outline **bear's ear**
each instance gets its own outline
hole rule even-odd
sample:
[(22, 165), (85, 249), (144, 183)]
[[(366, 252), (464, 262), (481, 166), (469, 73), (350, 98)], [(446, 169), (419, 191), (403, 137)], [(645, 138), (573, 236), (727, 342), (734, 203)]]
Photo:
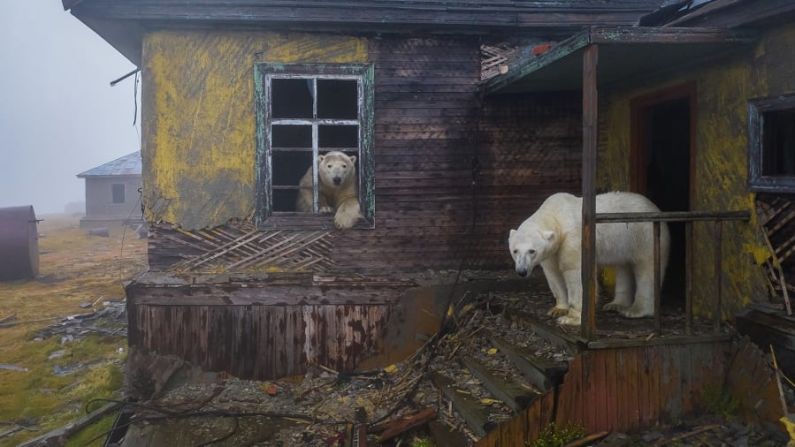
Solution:
[(351, 162), (351, 163), (355, 163), (357, 159), (357, 157), (353, 155), (351, 156), (349, 156), (349, 158)]
[(319, 162), (317, 163), (320, 163), (324, 160), (325, 156), (326, 155), (318, 155), (317, 161)]
[(509, 238), (514, 236), (513, 235), (516, 233), (516, 230), (514, 229), (510, 229), (509, 234)]
[(543, 238), (548, 241), (552, 241), (555, 237), (555, 233), (552, 231), (542, 231), (541, 233)]

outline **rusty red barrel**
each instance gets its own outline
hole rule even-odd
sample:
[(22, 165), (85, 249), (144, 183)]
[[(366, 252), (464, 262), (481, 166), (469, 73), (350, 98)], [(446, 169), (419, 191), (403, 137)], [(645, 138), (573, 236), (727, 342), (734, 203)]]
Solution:
[(39, 261), (37, 223), (33, 206), (21, 206), (17, 207), (0, 208), (0, 281), (30, 278), (35, 277), (38, 273)]

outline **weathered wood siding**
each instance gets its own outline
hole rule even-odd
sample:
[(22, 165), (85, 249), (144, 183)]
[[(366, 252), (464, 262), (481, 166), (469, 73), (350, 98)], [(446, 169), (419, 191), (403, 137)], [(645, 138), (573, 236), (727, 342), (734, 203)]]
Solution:
[[(723, 261), (723, 308), (726, 316), (732, 315), (749, 302), (755, 300), (766, 301), (766, 284), (761, 264), (770, 254), (759, 232), (753, 194), (748, 190), (748, 100), (795, 92), (795, 26), (788, 25), (767, 31), (756, 45), (742, 51), (728, 59), (648, 77), (600, 91), (600, 146), (598, 168), (601, 188), (608, 190), (629, 189), (631, 176), (630, 155), (631, 146), (630, 111), (633, 98), (671, 87), (691, 82), (696, 85), (696, 122), (695, 163), (692, 179), (691, 208), (695, 210), (746, 210), (752, 213), (752, 223), (732, 223), (724, 228)], [(715, 277), (713, 228), (709, 225), (695, 225), (695, 253), (705, 253), (695, 259), (695, 278)], [(694, 308), (699, 313), (708, 314), (715, 304), (716, 288), (714, 281), (694, 281)]]
[[(725, 391), (727, 375), (740, 364), (733, 363), (735, 353), (730, 342), (705, 342), (687, 344), (603, 349), (583, 352), (573, 360), (560, 386), (544, 395), (513, 419), (500, 425), (477, 443), (478, 446), (501, 446), (522, 445), (526, 442), (535, 440), (546, 425), (553, 422), (560, 426), (574, 424), (584, 428), (588, 434), (604, 431), (624, 432), (665, 422), (675, 421), (704, 408), (704, 393), (720, 393)], [(740, 392), (751, 391), (756, 400), (737, 395), (749, 410), (757, 404), (757, 417), (770, 421), (767, 412), (777, 404), (769, 392), (775, 391), (770, 369), (764, 370), (755, 364), (753, 371), (758, 382), (756, 386), (730, 390)], [(743, 361), (750, 362), (750, 357), (742, 357)]]
[[(330, 256), (338, 272), (387, 273), (430, 268), (455, 268), (463, 257), (482, 267), (504, 266), (509, 260), (504, 247), (508, 229), (521, 223), (551, 192), (579, 189), (579, 115), (577, 98), (565, 96), (491, 98), (481, 105), (477, 93), (480, 71), (479, 39), (470, 37), (411, 38), (390, 36), (367, 40), (355, 37), (232, 33), (158, 33), (147, 39), (146, 61), (151, 73), (144, 78), (147, 95), (144, 158), (147, 214), (149, 221), (176, 224), (187, 230), (223, 225), (231, 218), (248, 219), (253, 209), (254, 129), (251, 69), (255, 61), (312, 62), (367, 62), (375, 64), (375, 229), (336, 232)], [(174, 241), (184, 237), (165, 226), (155, 227), (149, 254), (151, 267), (163, 270), (172, 262), (197, 254), (196, 247)], [(472, 190), (473, 160), (479, 160), (478, 186)], [(201, 63), (180, 63), (185, 53)], [(473, 205), (477, 210), (476, 228), (471, 231)]]

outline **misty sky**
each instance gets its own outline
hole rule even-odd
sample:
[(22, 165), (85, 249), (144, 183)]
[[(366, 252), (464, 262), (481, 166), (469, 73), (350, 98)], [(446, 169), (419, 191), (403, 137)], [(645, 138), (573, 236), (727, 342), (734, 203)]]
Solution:
[(62, 212), (67, 202), (84, 201), (84, 181), (75, 177), (78, 173), (139, 149), (140, 139), (133, 125), (134, 103), (133, 76), (111, 88), (109, 82), (133, 70), (135, 66), (88, 28), (63, 9), (60, 0), (2, 0), (3, 11), (0, 15), (0, 207), (32, 204), (38, 214)]

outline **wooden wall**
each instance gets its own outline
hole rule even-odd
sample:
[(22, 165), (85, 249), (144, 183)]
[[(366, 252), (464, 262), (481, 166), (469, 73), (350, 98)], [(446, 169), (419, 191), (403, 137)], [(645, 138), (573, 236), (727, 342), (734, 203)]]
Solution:
[[(713, 397), (725, 391), (735, 393), (744, 410), (756, 411), (755, 420), (776, 421), (776, 393), (771, 369), (762, 367), (764, 359), (758, 355), (749, 357), (749, 343), (733, 348), (731, 342), (705, 342), (699, 343), (622, 348), (587, 351), (577, 356), (572, 362), (562, 384), (541, 397), (515, 418), (500, 425), (477, 443), (478, 447), (520, 445), (536, 439), (545, 426), (553, 422), (559, 426), (573, 424), (584, 428), (587, 434), (605, 431), (624, 432), (665, 422), (673, 422), (704, 409), (704, 392), (716, 393)], [(754, 362), (755, 384), (735, 387), (737, 376), (732, 371)]]
[[(335, 233), (331, 253), (336, 270), (372, 274), (387, 274), (399, 271), (457, 267), (463, 256), (473, 266), (497, 268), (506, 266), (510, 259), (504, 247), (508, 230), (520, 224), (550, 192), (579, 190), (580, 120), (576, 96), (516, 96), (491, 98), (481, 104), (477, 95), (480, 72), (479, 39), (471, 37), (383, 37), (367, 39), (335, 36), (325, 43), (322, 36), (300, 35), (213, 33), (201, 37), (193, 33), (165, 33), (148, 39), (150, 73), (147, 98), (154, 104), (144, 109), (153, 116), (145, 120), (144, 170), (148, 181), (146, 199), (148, 219), (166, 224), (155, 228), (149, 254), (151, 266), (162, 269), (175, 261), (174, 252), (192, 256), (190, 248), (178, 244), (172, 239), (181, 237), (169, 224), (192, 230), (227, 224), (227, 218), (248, 218), (253, 208), (253, 110), (241, 95), (250, 92), (248, 88), (234, 89), (234, 84), (252, 79), (227, 79), (233, 86), (208, 81), (223, 69), (216, 64), (244, 65), (266, 60), (308, 61), (347, 60), (375, 64), (375, 136), (376, 194), (375, 229), (358, 229)], [(160, 60), (180, 48), (200, 53), (202, 64), (166, 68)], [(476, 195), (477, 220), (475, 230), (470, 230), (473, 205), (473, 160), (477, 158), (480, 165)], [(217, 104), (219, 93), (227, 92), (242, 101)], [(242, 124), (232, 131), (222, 126), (232, 116)], [(185, 93), (184, 101), (170, 98), (168, 88)], [(218, 60), (203, 57), (227, 48), (228, 52)], [(254, 56), (250, 53), (264, 48), (267, 54)], [(220, 166), (212, 164), (219, 156), (226, 159)], [(236, 77), (249, 73), (235, 68)], [(250, 137), (239, 134), (242, 129), (251, 132)], [(210, 120), (201, 124), (187, 120)], [(224, 132), (233, 132), (224, 140)]]

